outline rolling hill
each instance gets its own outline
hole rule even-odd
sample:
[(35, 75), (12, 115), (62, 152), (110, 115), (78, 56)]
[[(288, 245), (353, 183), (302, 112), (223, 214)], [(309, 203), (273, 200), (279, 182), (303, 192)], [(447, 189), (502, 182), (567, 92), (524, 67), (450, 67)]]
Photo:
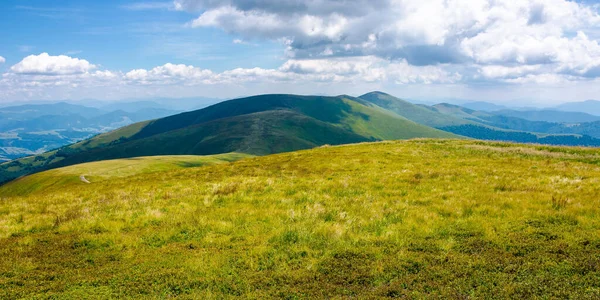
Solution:
[(365, 100), (348, 96), (329, 97), (317, 96), (273, 95), (263, 95), (222, 102), (206, 108), (146, 122), (138, 123), (50, 152), (0, 165), (0, 183), (17, 177), (42, 170), (99, 160), (156, 155), (204, 155), (237, 152), (260, 155), (306, 149), (326, 144), (342, 144), (381, 140), (404, 139), (422, 137), (457, 138), (457, 135), (414, 122)]
[[(89, 299), (126, 298), (183, 298), (187, 299), (270, 298), (299, 299), (332, 298), (376, 299), (380, 298), (573, 299), (596, 299), (600, 297), (600, 208), (598, 198), (600, 156), (596, 149), (542, 146), (462, 140), (425, 139), (325, 147), (197, 167), (124, 175), (113, 168), (132, 160), (88, 164), (43, 172), (0, 187), (0, 299), (27, 298)], [(78, 175), (89, 171), (102, 173), (88, 184), (79, 181)], [(53, 185), (42, 190), (29, 187)]]
[(563, 124), (528, 120), (514, 117), (499, 115), (487, 112), (474, 110), (460, 106), (444, 103), (431, 106), (421, 105), (416, 105), (382, 92), (372, 92), (359, 97), (364, 100), (387, 109), (416, 122), (467, 137), (479, 139), (560, 145), (587, 146), (600, 146), (600, 130), (597, 130), (599, 122), (577, 124), (576, 126)]
[(468, 124), (472, 123), (466, 120), (432, 110), (427, 105), (417, 105), (382, 92), (370, 92), (359, 97), (359, 98), (396, 113), (406, 118), (418, 123), (437, 128), (442, 127)]

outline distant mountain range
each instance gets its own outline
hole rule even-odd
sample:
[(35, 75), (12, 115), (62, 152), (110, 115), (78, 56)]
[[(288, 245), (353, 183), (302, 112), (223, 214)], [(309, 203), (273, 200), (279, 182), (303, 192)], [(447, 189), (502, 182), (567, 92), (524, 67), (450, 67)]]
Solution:
[[(334, 97), (285, 95), (263, 95), (226, 101), (198, 110), (171, 115), (176, 112), (160, 108), (159, 104), (149, 101), (106, 107), (115, 110), (108, 112), (104, 109), (85, 107), (63, 103), (42, 106), (30, 105), (0, 109), (4, 114), (2, 119), (3, 149), (5, 157), (23, 155), (18, 149), (34, 149), (37, 154), (0, 165), (0, 183), (24, 175), (43, 170), (86, 162), (110, 159), (142, 156), (192, 154), (202, 155), (235, 152), (260, 155), (306, 149), (328, 144), (334, 145), (370, 141), (416, 138), (467, 138), (561, 145), (600, 146), (600, 122), (595, 116), (581, 113), (564, 113), (553, 111), (526, 111), (504, 110), (488, 112), (445, 103), (433, 105), (415, 104), (381, 92), (372, 92), (358, 97), (343, 95)], [(47, 149), (86, 138), (91, 135), (95, 136), (55, 150), (39, 153)], [(575, 122), (549, 122), (545, 120), (559, 117), (564, 121), (579, 121)], [(122, 127), (110, 132), (97, 134), (115, 127)], [(142, 120), (151, 120), (130, 124)]]
[(178, 113), (179, 111), (164, 109), (157, 105), (152, 109), (141, 105), (125, 103), (105, 108), (95, 108), (61, 102), (53, 104), (30, 104), (0, 108), (0, 162), (30, 155), (37, 154), (79, 141), (86, 138), (140, 121), (159, 118)]
[(492, 103), (480, 101), (475, 101), (477, 102), (468, 102), (461, 105), (463, 107), (468, 108), (473, 110), (486, 111), (494, 111), (508, 109), (508, 107), (507, 106), (499, 105)]
[[(489, 112), (495, 112), (502, 111), (502, 115), (510, 111), (517, 111), (526, 113), (518, 117), (527, 117), (527, 113), (542, 112), (542, 116), (545, 111), (551, 114), (543, 119), (535, 119), (539, 116), (532, 115), (532, 120), (549, 121), (562, 122), (560, 116), (558, 120), (551, 120), (551, 116), (559, 116), (556, 114), (552, 115), (552, 112), (565, 112), (582, 113), (588, 115), (592, 115), (596, 117), (600, 117), (600, 101), (596, 100), (589, 100), (578, 102), (571, 102), (552, 107), (526, 107), (522, 106), (518, 107), (503, 105), (482, 101), (468, 101), (457, 99), (450, 99), (447, 101), (429, 101), (425, 102), (413, 100), (408, 100), (413, 103), (431, 105), (434, 103), (449, 103), (462, 106), (473, 110)], [(583, 119), (573, 118), (569, 117), (563, 122), (587, 122), (590, 120), (585, 120), (586, 117), (582, 115)]]
[(594, 115), (600, 116), (600, 101), (596, 100), (586, 100), (588, 101), (564, 103), (556, 107), (557, 110), (575, 112), (583, 112)]

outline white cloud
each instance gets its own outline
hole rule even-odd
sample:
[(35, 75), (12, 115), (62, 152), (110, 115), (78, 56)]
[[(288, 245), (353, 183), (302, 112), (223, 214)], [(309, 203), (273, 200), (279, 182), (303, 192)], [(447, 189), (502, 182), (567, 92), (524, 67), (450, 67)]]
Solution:
[(525, 74), (531, 73), (537, 71), (542, 67), (539, 65), (531, 65), (507, 66), (491, 65), (489, 66), (485, 66), (481, 67), (479, 71), (484, 77), (492, 79), (502, 78), (519, 77)]
[(392, 62), (373, 56), (360, 57), (302, 60), (289, 60), (282, 65), (279, 70), (286, 73), (292, 72), (298, 74), (310, 76), (319, 75), (323, 78), (331, 78), (335, 81), (374, 82), (380, 82), (391, 81), (397, 84), (420, 83), (430, 84), (431, 83), (450, 83), (460, 81), (461, 76), (447, 71), (438, 66), (413, 66), (408, 64), (406, 60), (401, 60)]
[[(199, 13), (198, 17), (190, 22), (191, 27), (216, 27), (245, 38), (263, 38), (282, 41), (286, 47), (288, 58), (307, 59), (330, 57), (364, 57), (375, 56), (392, 61), (405, 61), (412, 65), (429, 65), (450, 64), (471, 68), (474, 74), (481, 69), (484, 76), (490, 78), (520, 76), (539, 73), (539, 65), (549, 65), (542, 68), (554, 74), (567, 74), (584, 78), (600, 76), (600, 45), (585, 32), (598, 32), (600, 28), (600, 16), (596, 8), (579, 2), (564, 0), (380, 0), (369, 1), (309, 0), (305, 1), (287, 0), (271, 0), (255, 1), (233, 0), (222, 1), (206, 0), (175, 0), (175, 9)], [(502, 75), (496, 74), (503, 68), (512, 68), (510, 74)]]
[(150, 70), (141, 69), (137, 69), (127, 72), (124, 76), (125, 79), (144, 84), (156, 83), (163, 84), (172, 84), (176, 82), (187, 82), (191, 83), (204, 81), (210, 78), (213, 74), (211, 70), (205, 70), (192, 66), (180, 64), (178, 65), (168, 63), (164, 65), (156, 67)]
[(403, 60), (390, 63), (386, 60), (373, 56), (356, 58), (306, 59), (290, 59), (277, 68), (270, 69), (260, 68), (238, 68), (217, 72), (190, 65), (169, 63), (149, 69), (135, 69), (127, 72), (104, 70), (96, 70), (96, 66), (84, 60), (65, 56), (52, 56), (45, 53), (36, 56), (28, 56), (11, 68), (9, 72), (3, 74), (0, 80), (0, 99), (19, 95), (24, 98), (39, 97), (43, 98), (60, 92), (70, 94), (79, 91), (96, 91), (87, 97), (104, 97), (106, 93), (119, 91), (124, 94), (143, 89), (169, 89), (176, 91), (187, 87), (198, 88), (223, 87), (219, 92), (226, 93), (252, 86), (263, 86), (306, 85), (315, 86), (337, 84), (352, 84), (356, 85), (377, 83), (406, 84), (454, 83), (460, 81), (461, 77), (450, 73), (437, 66), (412, 66)]
[(11, 67), (11, 71), (18, 74), (45, 75), (59, 75), (82, 74), (96, 68), (96, 66), (83, 59), (73, 58), (65, 55), (51, 56), (47, 53), (42, 53), (38, 55), (31, 55), (24, 58), (23, 60)]
[(528, 74), (522, 77), (506, 79), (506, 82), (512, 83), (523, 84), (529, 84), (550, 85), (554, 85), (568, 83), (570, 80), (569, 76), (565, 76), (557, 74), (547, 73), (542, 74)]
[(4, 57), (0, 56), (0, 64), (2, 64), (6, 62), (6, 61)]

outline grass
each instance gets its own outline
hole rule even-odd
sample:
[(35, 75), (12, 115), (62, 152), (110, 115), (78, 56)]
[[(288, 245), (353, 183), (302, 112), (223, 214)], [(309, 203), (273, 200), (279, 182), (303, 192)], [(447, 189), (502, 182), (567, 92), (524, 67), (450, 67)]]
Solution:
[(28, 194), (37, 191), (42, 191), (46, 193), (54, 191), (68, 190), (72, 188), (76, 188), (82, 184), (79, 176), (85, 176), (86, 179), (94, 183), (110, 180), (121, 180), (121, 178), (133, 176), (146, 176), (150, 173), (167, 171), (182, 168), (196, 167), (234, 161), (244, 158), (251, 157), (251, 155), (236, 153), (221, 154), (205, 156), (183, 155), (138, 157), (134, 158), (120, 159), (101, 161), (81, 164), (60, 168), (24, 177), (0, 187), (1, 194), (6, 196), (11, 195), (19, 195)]
[(327, 147), (242, 160), (232, 163), (157, 172), (74, 185), (66, 184), (63, 189), (26, 191), (18, 196), (4, 196), (5, 186), (0, 189), (0, 298), (227, 298), (369, 298), (392, 297), (423, 298), (562, 298), (591, 299), (600, 298), (600, 154), (595, 149), (569, 148), (458, 140), (414, 140)]

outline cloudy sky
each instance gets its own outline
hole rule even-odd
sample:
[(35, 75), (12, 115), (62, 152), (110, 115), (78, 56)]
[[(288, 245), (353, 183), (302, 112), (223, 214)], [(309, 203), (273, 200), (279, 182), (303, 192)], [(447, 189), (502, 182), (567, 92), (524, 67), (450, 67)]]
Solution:
[(108, 99), (197, 96), (225, 98), (263, 93), (333, 94), (357, 95), (374, 90), (382, 90), (401, 97), (426, 100), (459, 98), (522, 105), (551, 105), (563, 102), (600, 98), (600, 5), (595, 1), (539, 0), (193, 0), (139, 2), (135, 1), (86, 1), (2, 0), (0, 7), (0, 102), (73, 99)]

